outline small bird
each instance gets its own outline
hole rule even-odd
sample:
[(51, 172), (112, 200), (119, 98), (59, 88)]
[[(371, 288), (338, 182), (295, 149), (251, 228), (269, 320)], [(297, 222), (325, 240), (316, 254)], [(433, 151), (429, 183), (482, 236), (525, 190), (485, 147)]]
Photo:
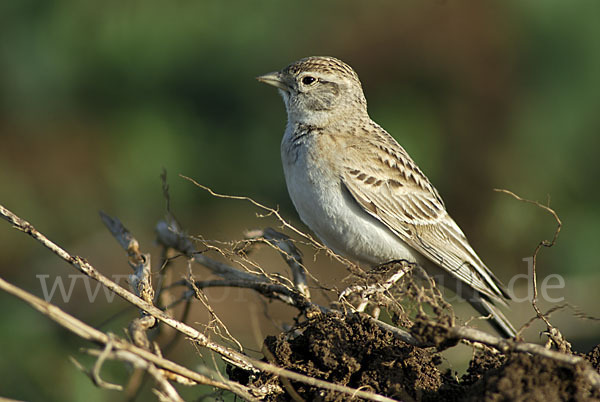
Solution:
[(490, 317), (490, 322), (503, 337), (515, 337), (516, 330), (493, 303), (505, 304), (511, 298), (507, 290), (473, 250), (462, 231), (446, 211), (443, 200), (428, 179), (398, 142), (368, 116), (366, 100), (357, 74), (349, 65), (333, 57), (307, 57), (291, 64), (281, 70), (256, 77), (259, 81), (276, 87), (283, 98), (287, 112), (287, 124), (281, 145), (281, 157), (289, 195), (302, 221), (334, 252), (358, 262), (374, 266), (396, 260), (406, 260), (417, 264), (442, 285), (454, 290), (481, 314)]

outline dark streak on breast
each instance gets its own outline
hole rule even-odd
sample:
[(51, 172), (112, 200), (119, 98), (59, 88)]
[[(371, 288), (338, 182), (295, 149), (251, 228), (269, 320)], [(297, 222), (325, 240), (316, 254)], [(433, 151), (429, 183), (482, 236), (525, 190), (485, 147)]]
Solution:
[(286, 151), (293, 161), (296, 162), (299, 156), (300, 148), (305, 141), (313, 134), (319, 134), (322, 130), (322, 128), (313, 125), (298, 123), (295, 128), (294, 133), (295, 134), (291, 139), (286, 145)]

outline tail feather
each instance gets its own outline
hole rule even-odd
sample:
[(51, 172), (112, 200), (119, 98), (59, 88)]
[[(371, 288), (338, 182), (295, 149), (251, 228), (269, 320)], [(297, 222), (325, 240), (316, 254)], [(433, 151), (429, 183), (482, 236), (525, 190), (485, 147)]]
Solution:
[(481, 314), (485, 316), (490, 316), (490, 323), (500, 335), (506, 338), (512, 338), (516, 336), (516, 329), (498, 308), (489, 300), (484, 295), (478, 294), (469, 299), (470, 304)]

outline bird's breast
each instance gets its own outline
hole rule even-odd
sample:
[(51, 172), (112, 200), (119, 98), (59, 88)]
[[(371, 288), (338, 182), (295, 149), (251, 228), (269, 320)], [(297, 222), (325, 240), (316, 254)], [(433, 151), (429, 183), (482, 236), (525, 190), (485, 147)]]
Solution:
[(346, 189), (341, 179), (341, 173), (335, 163), (335, 143), (328, 143), (322, 136), (310, 135), (299, 137), (297, 133), (293, 134), (286, 132), (281, 145), (282, 162), (289, 195), (302, 221), (329, 247), (339, 254), (360, 262), (374, 265), (397, 259), (414, 260), (414, 251), (377, 219), (365, 212)]

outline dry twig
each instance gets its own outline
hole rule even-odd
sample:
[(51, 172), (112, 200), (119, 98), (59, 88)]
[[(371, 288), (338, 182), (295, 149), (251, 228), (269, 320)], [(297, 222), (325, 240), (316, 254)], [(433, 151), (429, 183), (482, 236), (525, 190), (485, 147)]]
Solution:
[(128, 352), (144, 360), (157, 366), (187, 378), (191, 381), (212, 386), (230, 391), (242, 397), (252, 400), (252, 397), (244, 387), (237, 383), (233, 382), (228, 382), (216, 381), (186, 368), (154, 354), (142, 348), (136, 346), (124, 340), (97, 330), (65, 312), (61, 309), (11, 284), (0, 278), (0, 288), (10, 294), (26, 302), (34, 308), (54, 321), (83, 339), (102, 345), (111, 345), (110, 350), (120, 350)]
[[(495, 189), (493, 191), (505, 193), (522, 202), (532, 204), (550, 213), (558, 224), (553, 236), (552, 240), (543, 240), (539, 242), (534, 251), (532, 265), (532, 286), (533, 296), (531, 302), (533, 308), (538, 318), (542, 320), (546, 325), (549, 338), (559, 350), (569, 352), (572, 346), (566, 340), (558, 329), (552, 325), (547, 317), (540, 310), (537, 303), (538, 294), (537, 287), (537, 256), (542, 247), (551, 247), (555, 245), (557, 239), (561, 229), (562, 223), (556, 212), (551, 208), (536, 201), (525, 199), (506, 189)], [(517, 333), (519, 334), (525, 326)]]

